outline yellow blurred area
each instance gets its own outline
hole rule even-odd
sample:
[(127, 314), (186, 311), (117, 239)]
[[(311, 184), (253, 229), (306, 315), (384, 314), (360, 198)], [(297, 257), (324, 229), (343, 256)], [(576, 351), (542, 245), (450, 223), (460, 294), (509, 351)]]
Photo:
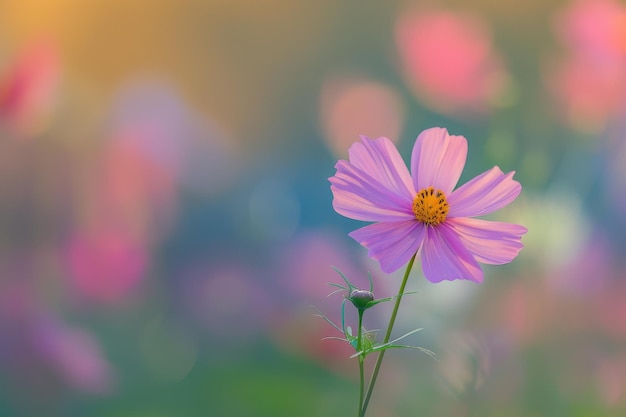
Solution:
[(93, 95), (92, 100), (105, 101), (128, 78), (149, 77), (166, 80), (180, 88), (185, 98), (203, 111), (225, 129), (239, 145), (251, 145), (251, 132), (270, 130), (269, 122), (280, 118), (281, 101), (291, 84), (296, 85), (296, 78), (327, 40), (328, 8), (317, 2), (287, 2), (278, 0), (266, 2), (169, 0), (116, 2), (97, 0), (87, 2), (70, 0), (50, 1), (26, 0), (7, 0), (0, 7), (0, 62), (7, 62), (25, 43), (43, 37), (58, 43), (66, 80), (84, 85), (70, 85), (65, 88), (83, 88)]

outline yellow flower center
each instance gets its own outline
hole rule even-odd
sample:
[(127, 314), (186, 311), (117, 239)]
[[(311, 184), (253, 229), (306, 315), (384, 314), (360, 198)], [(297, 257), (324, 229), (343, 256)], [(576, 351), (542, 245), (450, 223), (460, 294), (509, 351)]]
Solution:
[(446, 220), (449, 208), (446, 198), (443, 192), (432, 187), (428, 187), (418, 192), (414, 198), (412, 208), (417, 220), (426, 224), (435, 226), (438, 225)]

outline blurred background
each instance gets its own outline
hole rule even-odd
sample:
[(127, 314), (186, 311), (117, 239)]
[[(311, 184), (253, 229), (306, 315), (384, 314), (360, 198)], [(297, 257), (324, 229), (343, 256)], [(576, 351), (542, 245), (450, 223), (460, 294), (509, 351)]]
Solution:
[[(388, 353), (369, 411), (372, 416), (624, 416), (626, 407), (626, 2), (616, 0), (438, 1), (143, 1), (1, 0), (0, 5), (0, 416), (332, 416), (356, 414), (358, 369), (347, 344), (322, 337), (342, 335), (315, 314), (318, 309), (336, 323), (340, 320), (342, 295), (327, 296), (340, 279), (332, 264), (363, 287), (371, 270), (377, 298), (396, 293), (403, 271), (386, 276), (347, 233), (363, 225), (334, 213), (328, 179), (359, 135), (390, 137), (407, 161), (416, 136), (427, 127), (442, 126), (469, 140), (469, 156), (461, 183), (497, 164), (523, 184), (523, 194), (495, 218), (528, 226), (521, 255), (508, 266), (485, 266), (485, 282), (428, 283), (416, 267), (408, 288), (418, 292), (404, 299), (395, 333), (423, 327), (406, 342), (436, 351), (438, 361), (414, 350)], [(366, 328), (384, 328), (391, 307), (381, 304), (367, 314)], [(354, 327), (354, 313), (348, 309), (345, 319)]]

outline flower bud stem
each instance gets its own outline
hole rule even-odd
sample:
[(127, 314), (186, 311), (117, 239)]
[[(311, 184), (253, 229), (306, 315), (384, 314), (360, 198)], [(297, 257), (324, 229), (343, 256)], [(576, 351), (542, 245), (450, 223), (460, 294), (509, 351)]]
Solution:
[[(410, 260), (408, 264), (397, 296), (395, 302), (383, 343), (384, 344), (388, 343), (392, 332), (401, 300), (405, 290), (409, 275), (414, 263), (417, 254), (416, 252)], [(366, 398), (360, 407), (360, 412), (359, 417), (364, 417), (370, 399), (373, 391), (384, 356), (386, 350), (382, 350), (378, 355), (369, 385)], [(359, 347), (360, 345), (361, 329), (359, 324)], [(364, 391), (361, 388), (361, 393)], [(358, 358), (362, 361), (361, 357)], [(361, 376), (361, 382), (363, 379)]]
[[(362, 409), (364, 394), (364, 354), (358, 355), (360, 381), (359, 396), (358, 412), (357, 417), (360, 417), (362, 412), (361, 409)], [(357, 347), (357, 351), (363, 351), (362, 340), (362, 324), (363, 314), (365, 310), (359, 309), (358, 312), (358, 320)]]

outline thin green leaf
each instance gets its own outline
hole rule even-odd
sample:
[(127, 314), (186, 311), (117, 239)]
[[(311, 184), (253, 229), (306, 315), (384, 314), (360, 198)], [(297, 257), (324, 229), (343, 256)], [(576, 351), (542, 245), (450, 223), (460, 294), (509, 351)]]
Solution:
[(337, 267), (333, 266), (331, 266), (342, 278), (351, 291), (354, 287), (347, 278)]
[(344, 298), (342, 302), (341, 311), (341, 329), (340, 331), (345, 334), (346, 333), (345, 328), (345, 303), (346, 299)]
[(423, 330), (423, 328), (417, 328), (419, 329), (415, 329), (387, 343), (388, 344), (392, 344), (408, 336)]
[(409, 345), (386, 345), (382, 346), (382, 345), (376, 347), (372, 349), (373, 352), (377, 352), (389, 349), (402, 348), (414, 349), (419, 350), (424, 353), (431, 357), (432, 359), (437, 360), (436, 354), (433, 352), (427, 349), (421, 347)]
[(335, 324), (320, 311), (317, 307), (313, 306), (312, 307), (319, 312), (318, 313), (313, 315), (323, 319), (332, 326), (339, 331), (339, 332), (344, 333), (343, 329), (342, 329)]
[(349, 341), (347, 339), (333, 336), (326, 336), (328, 337), (324, 337), (320, 340), (337, 340), (347, 342)]
[(336, 290), (327, 295), (327, 297), (329, 297), (337, 293), (344, 291), (346, 291), (345, 287), (340, 289)]
[[(383, 298), (374, 300), (369, 302), (368, 304), (368, 308), (369, 308), (375, 305), (383, 302), (387, 302), (393, 300), (399, 296), (397, 294), (396, 296)], [(405, 292), (407, 293), (403, 293), (402, 296), (407, 295), (414, 294), (418, 292)]]

